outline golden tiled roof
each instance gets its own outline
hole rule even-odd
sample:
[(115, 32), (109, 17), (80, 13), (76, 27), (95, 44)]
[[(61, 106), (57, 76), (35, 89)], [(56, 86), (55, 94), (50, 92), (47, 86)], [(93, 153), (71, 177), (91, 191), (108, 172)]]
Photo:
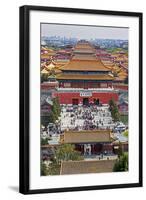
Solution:
[(57, 66), (63, 66), (68, 64), (70, 62), (67, 60), (68, 61), (56, 60), (55, 59), (54, 64)]
[(127, 76), (127, 73), (123, 71), (122, 70), (119, 74), (118, 72), (118, 76)]
[(58, 75), (57, 75), (56, 79), (61, 80), (111, 80), (109, 81), (114, 80), (114, 76), (113, 78), (112, 76), (107, 74), (103, 75), (92, 75), (86, 74), (88, 75), (80, 74), (66, 74), (62, 73)]
[(122, 77), (115, 77), (115, 81), (124, 81), (125, 80), (125, 76), (124, 78)]
[(73, 143), (71, 144), (80, 143), (84, 143), (101, 142), (108, 142), (112, 141), (111, 134), (110, 135), (110, 130), (93, 130), (91, 131), (68, 131), (64, 132), (63, 136), (61, 138), (60, 142), (63, 143)]
[(89, 55), (81, 54), (77, 54), (73, 56), (72, 59), (73, 60), (92, 60), (97, 61), (96, 55), (95, 54)]
[(114, 63), (112, 61), (108, 60), (102, 60), (101, 58), (101, 60), (106, 67), (106, 65), (111, 66), (112, 65), (113, 67)]
[(81, 161), (63, 161), (61, 164), (60, 174), (62, 175), (69, 174), (79, 174), (94, 173), (98, 173), (113, 172), (113, 168), (116, 161), (117, 160), (91, 160), (87, 161), (83, 160)]
[(52, 54), (53, 53), (49, 54), (41, 54), (41, 59), (46, 59), (49, 58), (47, 59), (51, 58)]
[(50, 62), (47, 66), (46, 64), (46, 68), (49, 70), (53, 69), (54, 67), (55, 69), (55, 64), (52, 62)]
[(93, 46), (88, 42), (84, 43), (77, 43), (74, 49), (93, 49)]
[(54, 68), (55, 74), (59, 74), (63, 72), (59, 69), (57, 68), (56, 68)]
[(85, 48), (76, 48), (75, 50), (74, 48), (74, 53), (82, 53), (89, 54), (87, 53), (91, 54), (95, 53), (95, 50), (91, 48), (92, 49), (88, 48), (89, 49)]
[(43, 68), (41, 72), (41, 74), (49, 74), (49, 70), (48, 72), (47, 69)]
[(75, 59), (77, 60), (72, 60), (66, 65), (61, 68), (61, 70), (65, 70), (78, 71), (109, 71), (109, 69), (105, 67), (103, 63), (99, 60), (85, 60)]

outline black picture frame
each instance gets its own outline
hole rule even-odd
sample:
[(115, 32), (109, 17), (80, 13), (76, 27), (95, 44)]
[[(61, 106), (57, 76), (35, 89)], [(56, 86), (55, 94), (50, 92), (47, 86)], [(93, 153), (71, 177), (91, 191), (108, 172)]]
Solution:
[[(134, 12), (111, 11), (99, 10), (81, 9), (69, 8), (57, 7), (53, 7), (35, 6), (29, 5), (20, 7), (20, 19), (19, 23), (20, 31), (20, 72), (20, 127), (20, 135), (19, 133), (20, 140), (19, 147), (20, 155), (19, 159), (20, 159), (19, 189), (20, 193), (25, 194), (48, 193), (64, 192), (75, 191), (91, 190), (108, 189), (124, 188), (137, 187), (141, 187), (142, 185), (142, 155), (142, 96), (142, 41), (143, 43), (142, 36), (142, 20), (143, 18), (142, 13)], [(29, 129), (30, 125), (29, 116), (30, 105), (29, 100), (29, 94), (30, 90), (29, 88), (30, 84), (29, 75), (29, 44), (30, 40), (29, 35), (30, 27), (29, 29), (30, 19), (30, 10), (49, 12), (56, 11), (56, 12), (79, 13), (99, 15), (99, 14), (104, 15), (121, 16), (138, 17), (139, 19), (139, 78), (139, 182), (137, 183), (122, 184), (89, 186), (73, 187), (64, 188), (42, 189), (37, 189), (31, 190), (29, 187), (29, 179), (30, 175), (29, 168), (29, 158), (30, 158), (29, 154), (30, 150), (29, 145)]]

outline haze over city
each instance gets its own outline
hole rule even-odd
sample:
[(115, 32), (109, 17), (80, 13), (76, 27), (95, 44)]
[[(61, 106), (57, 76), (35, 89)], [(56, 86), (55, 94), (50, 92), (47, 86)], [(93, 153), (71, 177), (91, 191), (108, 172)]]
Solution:
[(118, 27), (112, 27), (86, 26), (80, 25), (82, 26), (73, 25), (55, 24), (41, 24), (41, 35), (46, 37), (55, 36), (66, 37), (71, 38), (86, 39), (88, 40), (97, 38), (100, 39), (113, 39), (128, 40), (128, 28)]

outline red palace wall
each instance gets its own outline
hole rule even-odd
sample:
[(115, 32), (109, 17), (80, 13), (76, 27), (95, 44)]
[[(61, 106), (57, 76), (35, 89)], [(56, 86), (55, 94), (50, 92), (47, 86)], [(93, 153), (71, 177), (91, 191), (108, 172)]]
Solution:
[(71, 87), (72, 88), (105, 88), (112, 87), (112, 83), (102, 82), (98, 83), (93, 81), (88, 82), (84, 82), (85, 81), (81, 82), (60, 82), (59, 85), (61, 88)]
[(45, 90), (54, 89), (57, 87), (58, 87), (58, 83), (56, 82), (48, 82), (46, 83), (41, 83), (41, 90)]
[(89, 103), (90, 103), (94, 101), (94, 99), (99, 99), (99, 102), (103, 104), (108, 104), (110, 99), (112, 99), (113, 98), (117, 103), (118, 99), (118, 94), (113, 92), (112, 94), (112, 92), (108, 93), (107, 92), (101, 93), (92, 93), (92, 96), (90, 97), (86, 97), (88, 96), (81, 97), (79, 92), (59, 92), (57, 93), (58, 92), (54, 93), (54, 96), (58, 97), (59, 99), (60, 104), (72, 104), (72, 99), (78, 99), (79, 103), (82, 104), (83, 102), (83, 98), (87, 98), (89, 99)]
[(128, 85), (120, 85), (116, 84), (118, 85), (114, 84), (113, 86), (115, 89), (126, 90), (127, 92), (128, 88)]

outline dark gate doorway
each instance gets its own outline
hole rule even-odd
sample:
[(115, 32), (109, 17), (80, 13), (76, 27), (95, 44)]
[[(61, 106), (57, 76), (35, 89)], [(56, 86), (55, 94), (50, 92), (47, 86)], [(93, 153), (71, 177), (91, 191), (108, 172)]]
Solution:
[(95, 105), (99, 105), (100, 103), (99, 99), (94, 99), (94, 103)]
[(89, 105), (89, 98), (83, 98), (83, 105)]
[(102, 147), (103, 145), (99, 143), (97, 144), (95, 144), (94, 147), (94, 153), (98, 154), (101, 153), (102, 153)]
[(79, 99), (72, 99), (72, 104), (74, 105), (78, 105), (79, 103)]

